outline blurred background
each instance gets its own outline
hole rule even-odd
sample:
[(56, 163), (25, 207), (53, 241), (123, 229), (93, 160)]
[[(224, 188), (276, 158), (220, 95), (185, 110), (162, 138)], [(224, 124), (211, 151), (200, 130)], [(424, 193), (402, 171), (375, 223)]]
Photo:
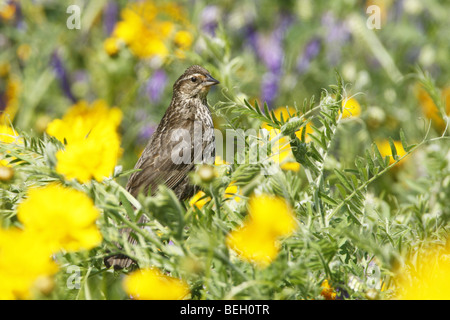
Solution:
[[(347, 96), (355, 98), (357, 106), (350, 122), (341, 133), (336, 152), (342, 167), (353, 163), (354, 155), (370, 145), (371, 141), (383, 140), (390, 136), (397, 140), (399, 129), (403, 128), (410, 143), (418, 141), (424, 136), (428, 121), (433, 121), (432, 134), (440, 134), (444, 128), (444, 122), (435, 103), (417, 82), (418, 74), (429, 73), (450, 112), (449, 48), (450, 42), (450, 2), (429, 0), (329, 1), (298, 0), (270, 1), (229, 0), (215, 1), (121, 1), (1, 0), (0, 5), (0, 106), (2, 124), (12, 123), (17, 130), (41, 135), (53, 119), (62, 117), (71, 106), (84, 100), (90, 103), (100, 99), (121, 109), (123, 116), (120, 131), (122, 139), (123, 156), (119, 163), (126, 169), (131, 169), (170, 102), (172, 85), (187, 66), (196, 63), (204, 65), (223, 84), (210, 92), (209, 101), (212, 106), (224, 99), (223, 90), (228, 89), (240, 97), (267, 103), (270, 108), (299, 105), (314, 96), (318, 102), (322, 89), (336, 83), (335, 71), (339, 72), (346, 83)], [(220, 126), (221, 120), (216, 114), (216, 126)]]

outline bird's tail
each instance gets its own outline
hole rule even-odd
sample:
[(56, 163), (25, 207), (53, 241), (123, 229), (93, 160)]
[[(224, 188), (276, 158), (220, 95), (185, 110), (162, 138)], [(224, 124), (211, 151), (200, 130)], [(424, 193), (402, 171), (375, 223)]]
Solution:
[[(133, 263), (137, 262), (124, 254), (115, 254), (104, 258), (104, 263), (107, 268), (113, 267), (114, 269), (119, 270), (125, 268), (129, 268)], [(128, 237), (128, 242), (132, 245), (137, 243), (136, 237), (131, 236), (132, 230), (131, 228), (124, 228), (119, 231), (121, 235), (125, 233)], [(149, 221), (143, 214), (138, 221), (138, 224), (143, 224)], [(116, 246), (120, 247), (117, 243)]]

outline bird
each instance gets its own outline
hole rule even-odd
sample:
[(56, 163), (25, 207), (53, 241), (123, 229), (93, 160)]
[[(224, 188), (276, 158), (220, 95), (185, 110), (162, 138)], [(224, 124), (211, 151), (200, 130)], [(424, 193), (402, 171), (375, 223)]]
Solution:
[[(189, 199), (198, 191), (197, 187), (190, 182), (189, 173), (195, 170), (198, 163), (214, 164), (215, 152), (214, 127), (211, 113), (207, 101), (207, 95), (211, 87), (221, 82), (212, 77), (209, 71), (200, 65), (192, 65), (174, 82), (171, 102), (155, 131), (150, 138), (135, 166), (136, 171), (131, 174), (126, 186), (127, 191), (136, 198), (139, 193), (155, 195), (158, 191), (158, 187), (162, 184), (173, 190), (178, 199), (182, 201)], [(130, 267), (135, 261), (123, 254), (117, 254), (104, 258), (106, 268), (122, 269)], [(129, 234), (133, 231), (129, 228), (123, 228), (119, 231), (128, 235), (128, 241), (132, 244), (136, 244), (136, 239)], [(143, 224), (147, 222), (147, 218), (143, 215), (137, 223)]]

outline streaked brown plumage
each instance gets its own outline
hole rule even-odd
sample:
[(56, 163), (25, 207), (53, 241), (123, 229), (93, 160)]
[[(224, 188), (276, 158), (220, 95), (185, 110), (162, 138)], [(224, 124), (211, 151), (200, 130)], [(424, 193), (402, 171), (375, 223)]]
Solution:
[[(130, 177), (126, 187), (127, 191), (135, 197), (140, 193), (149, 194), (155, 194), (159, 185), (163, 184), (172, 189), (180, 200), (185, 200), (189, 198), (195, 193), (196, 189), (190, 182), (188, 173), (195, 169), (195, 163), (214, 163), (214, 129), (210, 110), (208, 109), (206, 97), (211, 86), (220, 83), (213, 78), (207, 70), (200, 66), (196, 65), (190, 67), (178, 78), (173, 87), (173, 96), (170, 105), (135, 166), (139, 171), (134, 172)], [(134, 262), (125, 255), (116, 255), (105, 258), (105, 263), (107, 267), (113, 266), (117, 269), (128, 267)], [(181, 138), (176, 138), (173, 134), (180, 129), (187, 134), (190, 141), (186, 140), (190, 153), (181, 153), (175, 148), (180, 147)], [(120, 232), (129, 234), (132, 230), (125, 228)], [(180, 155), (189, 156), (179, 163)], [(129, 237), (129, 243), (135, 243), (134, 237)], [(146, 223), (144, 215), (139, 222)]]

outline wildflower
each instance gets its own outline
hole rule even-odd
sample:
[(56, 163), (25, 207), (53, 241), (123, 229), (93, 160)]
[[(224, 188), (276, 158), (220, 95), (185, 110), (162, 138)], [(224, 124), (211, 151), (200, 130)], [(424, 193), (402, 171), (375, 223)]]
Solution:
[(185, 281), (163, 274), (161, 271), (155, 268), (144, 268), (136, 271), (127, 276), (124, 280), (123, 283), (124, 290), (134, 299), (141, 300), (180, 300), (185, 298), (190, 293), (190, 289)]
[(30, 57), (32, 50), (30, 45), (28, 44), (21, 44), (17, 49), (16, 54), (17, 52), (17, 56), (23, 61), (26, 61)]
[(426, 250), (419, 250), (413, 259), (409, 260), (405, 263), (404, 267), (399, 270), (395, 278), (396, 290), (395, 298), (402, 300), (450, 300), (450, 294), (449, 287), (450, 279), (450, 249), (442, 247), (433, 247)]
[(184, 30), (180, 30), (175, 34), (174, 38), (174, 42), (177, 47), (177, 49), (176, 53), (178, 57), (183, 58), (184, 58), (184, 52), (189, 49), (193, 41), (193, 37), (191, 33), (188, 31)]
[(361, 108), (359, 102), (354, 98), (345, 98), (342, 102), (343, 112), (342, 117), (343, 119), (347, 118), (358, 117), (361, 113)]
[(290, 235), (296, 230), (296, 222), (292, 210), (285, 201), (284, 199), (278, 197), (267, 195), (253, 196), (249, 201), (249, 214), (242, 227), (229, 233), (226, 238), (226, 242), (227, 246), (235, 251), (239, 256), (243, 260), (254, 263), (261, 267), (266, 267), (275, 259), (278, 254), (280, 247), (279, 238)]
[(164, 91), (167, 85), (168, 79), (167, 75), (165, 71), (161, 69), (159, 69), (154, 72), (152, 76), (148, 79), (145, 90), (147, 95), (149, 98), (150, 102), (154, 103), (158, 103), (161, 99)]
[(35, 234), (15, 228), (5, 229), (0, 229), (0, 299), (29, 299), (32, 295), (32, 290), (39, 278), (53, 275), (58, 270), (58, 266), (51, 260), (51, 248)]
[(341, 59), (342, 49), (345, 45), (351, 38), (351, 34), (349, 29), (345, 21), (339, 20), (332, 12), (328, 11), (329, 12), (324, 13), (321, 20), (322, 25), (324, 26), (326, 31), (325, 41), (324, 45), (327, 47), (326, 55), (328, 62), (332, 66), (338, 64)]
[(215, 157), (215, 161), (214, 165), (217, 166), (225, 165), (229, 165), (229, 163), (223, 159), (222, 158), (221, 156), (217, 156)]
[(258, 226), (261, 230), (265, 230), (275, 236), (289, 236), (296, 230), (296, 221), (292, 210), (286, 201), (282, 198), (269, 195), (261, 195), (250, 198), (249, 203), (249, 217), (252, 223)]
[(58, 161), (56, 168), (57, 172), (62, 174), (68, 179), (76, 179), (82, 183), (85, 183), (93, 179), (100, 181), (111, 175), (121, 153), (120, 140), (117, 129), (123, 116), (119, 108), (109, 108), (103, 100), (96, 100), (90, 107), (85, 101), (81, 101), (71, 108), (62, 119), (57, 119), (51, 122), (46, 129), (47, 133), (55, 137), (62, 142), (67, 143), (65, 150), (61, 150), (57, 152), (56, 157)]
[[(281, 169), (286, 170), (290, 170), (296, 172), (300, 170), (300, 164), (296, 161), (291, 149), (290, 144), (287, 137), (282, 137), (273, 145), (272, 150), (272, 159), (280, 165)], [(281, 121), (282, 118), (285, 122), (287, 120), (296, 113), (295, 109), (291, 107), (280, 107), (276, 109), (275, 108), (274, 113), (277, 119)], [(296, 132), (296, 136), (300, 139), (302, 138), (303, 130), (306, 130), (305, 135), (305, 142), (309, 143), (311, 139), (308, 134), (314, 131), (309, 123)], [(269, 124), (263, 124), (263, 129), (269, 130), (270, 136), (270, 140), (273, 140), (281, 131), (277, 129), (273, 129)]]
[(40, 238), (46, 240), (55, 251), (64, 250), (71, 252), (84, 249), (88, 250), (100, 244), (102, 237), (98, 228), (95, 223), (100, 214), (98, 209), (94, 205), (93, 201), (83, 192), (61, 186), (56, 184), (52, 184), (44, 187), (34, 188), (29, 190), (27, 197), (18, 207), (17, 212), (18, 219), (24, 226), (27, 232), (33, 232)]
[(12, 2), (8, 4), (4, 4), (0, 5), (0, 18), (6, 20), (11, 20), (13, 19), (16, 12), (16, 4), (13, 2)]
[(8, 125), (4, 125), (0, 123), (0, 142), (9, 143), (19, 142), (20, 143), (19, 135), (18, 134), (13, 128)]
[(2, 159), (0, 159), (0, 181), (7, 182), (5, 181), (9, 181), (13, 178), (14, 174), (14, 170), (13, 169), (6, 160)]
[[(392, 151), (388, 140), (384, 140), (376, 143), (377, 146), (383, 158), (384, 158), (388, 155), (390, 159), (388, 164), (392, 164), (396, 161), (392, 155)], [(398, 157), (402, 157), (407, 154), (406, 153), (400, 141), (394, 141), (394, 144)]]
[(197, 173), (201, 181), (205, 183), (208, 183), (212, 181), (215, 177), (216, 179), (217, 173), (215, 169), (214, 166), (203, 164), (198, 169)]
[(59, 81), (61, 88), (66, 96), (70, 101), (75, 102), (76, 100), (73, 94), (71, 89), (71, 85), (69, 77), (69, 74), (65, 66), (63, 61), (57, 51), (54, 51), (51, 57), (50, 64), (56, 77)]
[[(418, 85), (416, 88), (416, 96), (420, 103), (423, 112), (426, 117), (431, 120), (435, 128), (441, 133), (445, 128), (446, 124), (438, 108), (428, 93), (423, 88), (423, 87)], [(442, 98), (444, 102), (445, 110), (446, 114), (450, 117), (450, 85), (442, 90)]]
[(326, 300), (335, 300), (336, 298), (336, 294), (335, 290), (331, 287), (328, 281), (328, 280), (325, 279), (322, 283), (321, 286), (322, 289), (321, 294)]
[(239, 191), (237, 186), (232, 182), (226, 189), (225, 192), (225, 198), (231, 198), (235, 200), (236, 202), (240, 202), (241, 200), (241, 198), (236, 194), (239, 194)]
[(116, 55), (119, 51), (119, 45), (118, 40), (112, 37), (108, 38), (103, 42), (104, 49), (108, 54), (108, 55), (112, 56)]
[(61, 150), (56, 153), (57, 164), (56, 169), (57, 172), (64, 175), (66, 179), (70, 180), (75, 179), (82, 183), (86, 183), (93, 179), (100, 182), (112, 174), (117, 163), (120, 152), (120, 142), (116, 134), (110, 133), (103, 137), (101, 136), (91, 135), (83, 141), (66, 145), (65, 150)]
[(283, 74), (282, 68), (284, 57), (284, 49), (283, 42), (287, 30), (293, 21), (292, 16), (284, 14), (279, 15), (279, 21), (275, 29), (267, 37), (260, 34), (256, 34), (256, 53), (266, 66), (268, 70), (262, 77), (261, 90), (261, 99), (271, 105), (277, 97), (279, 92), (279, 84)]
[(118, 11), (118, 4), (114, 1), (109, 0), (105, 6), (103, 12), (103, 28), (106, 34), (109, 35), (113, 32), (115, 25), (117, 21)]
[(255, 224), (245, 224), (240, 228), (233, 231), (227, 235), (226, 242), (227, 246), (235, 251), (242, 260), (253, 263), (262, 268), (266, 267), (277, 257), (280, 246), (278, 241), (269, 233), (264, 232), (264, 230), (260, 230)]
[(86, 101), (82, 100), (72, 106), (67, 112), (62, 119), (55, 119), (49, 124), (46, 131), (48, 134), (53, 136), (63, 143), (65, 142), (69, 144), (73, 142), (82, 141), (89, 135), (95, 132), (102, 131), (116, 130), (120, 123), (122, 118), (122, 112), (117, 108), (109, 108), (104, 100), (96, 100), (90, 106)]
[[(179, 46), (177, 53), (182, 54), (183, 51), (189, 49), (192, 42), (192, 35), (187, 31), (179, 28), (185, 27), (187, 23), (183, 16), (182, 8), (173, 3), (165, 4), (161, 4), (151, 1), (144, 1), (130, 4), (122, 10), (121, 15), (122, 20), (117, 23), (111, 37), (122, 40), (126, 44), (133, 54), (141, 58), (150, 58), (157, 57), (163, 60), (169, 55), (171, 45)], [(143, 42), (142, 39), (148, 39)]]
[(219, 7), (215, 5), (208, 5), (202, 10), (201, 15), (201, 26), (202, 30), (206, 33), (214, 36), (215, 34), (215, 30), (216, 30), (218, 26), (218, 22), (221, 18), (221, 11)]
[(14, 76), (10, 76), (9, 75), (6, 86), (4, 94), (0, 92), (0, 125), (5, 125), (12, 122), (17, 112), (18, 108), (18, 100), (20, 89), (20, 83), (18, 79)]
[(309, 67), (311, 62), (320, 52), (322, 44), (322, 40), (317, 37), (313, 37), (305, 46), (305, 48), (303, 53), (297, 60), (297, 65), (296, 67), (298, 72), (301, 74), (305, 73)]
[(189, 203), (191, 207), (195, 207), (194, 206), (200, 209), (212, 199), (210, 197), (206, 197), (206, 195), (203, 191), (199, 191), (192, 197)]

